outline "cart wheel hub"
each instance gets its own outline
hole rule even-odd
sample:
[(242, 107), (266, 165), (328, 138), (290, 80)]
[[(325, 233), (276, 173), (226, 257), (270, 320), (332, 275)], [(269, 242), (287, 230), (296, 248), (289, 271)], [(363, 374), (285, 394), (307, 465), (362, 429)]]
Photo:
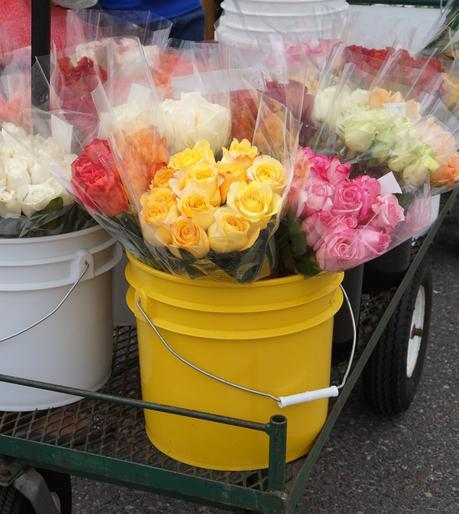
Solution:
[(426, 295), (424, 287), (421, 284), (416, 298), (411, 325), (411, 336), (408, 345), (406, 371), (407, 377), (411, 378), (414, 372), (417, 363), (422, 341), (423, 330), (425, 317), (426, 299)]

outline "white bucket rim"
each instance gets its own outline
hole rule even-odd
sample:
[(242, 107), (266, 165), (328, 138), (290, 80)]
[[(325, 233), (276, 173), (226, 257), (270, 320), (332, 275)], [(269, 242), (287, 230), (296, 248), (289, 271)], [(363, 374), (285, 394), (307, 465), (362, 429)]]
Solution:
[(344, 5), (340, 8), (333, 8), (327, 9), (324, 5), (324, 10), (317, 11), (312, 13), (299, 13), (295, 12), (283, 13), (263, 13), (247, 12), (243, 10), (239, 11), (230, 7), (226, 7), (224, 1), (222, 4), (224, 11), (232, 14), (233, 15), (237, 15), (241, 14), (245, 17), (270, 18), (290, 18), (290, 17), (295, 19), (300, 18), (310, 18), (324, 15), (328, 15), (339, 14), (348, 9), (348, 6)]
[(49, 236), (45, 236), (25, 238), (0, 238), (0, 245), (5, 244), (12, 244), (13, 240), (17, 244), (29, 244), (32, 242), (42, 243), (41, 242), (45, 243), (50, 241), (70, 239), (74, 237), (84, 235), (90, 234), (98, 230), (105, 230), (100, 225), (96, 224), (95, 226), (84, 229), (77, 231), (68, 232), (68, 233)]
[[(252, 33), (259, 34), (273, 34), (282, 33), (282, 30), (276, 30), (269, 27), (263, 28), (253, 28), (239, 27), (226, 22), (222, 18), (220, 25), (223, 29), (227, 29), (234, 30), (248, 34), (248, 35)], [(288, 32), (295, 34), (302, 34), (321, 33), (325, 29), (333, 26), (330, 22), (330, 25), (320, 27), (316, 30), (308, 29), (306, 30), (303, 28), (299, 30), (293, 30), (289, 29)]]

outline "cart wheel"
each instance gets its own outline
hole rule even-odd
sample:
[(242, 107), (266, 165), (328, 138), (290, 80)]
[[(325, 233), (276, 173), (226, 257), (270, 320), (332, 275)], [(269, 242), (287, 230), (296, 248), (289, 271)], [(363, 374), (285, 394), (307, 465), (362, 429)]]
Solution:
[(428, 259), (424, 259), (413, 278), (412, 282), (404, 294), (386, 329), (365, 368), (362, 377), (363, 391), (367, 402), (377, 411), (385, 415), (396, 415), (407, 410), (414, 398), (421, 376), (427, 348), (432, 304), (432, 273), (426, 269)]
[(57, 494), (60, 502), (60, 509), (61, 514), (71, 514), (72, 510), (72, 492), (71, 479), (70, 475), (43, 469), (36, 470), (43, 476), (51, 493)]
[(0, 487), (0, 514), (34, 514), (34, 510), (32, 506), (28, 500), (17, 490), (13, 486), (5, 487)]
[[(61, 514), (71, 514), (72, 508), (72, 498), (71, 479), (69, 475), (42, 469), (38, 470), (44, 479), (51, 493), (56, 495), (59, 499)], [(9, 487), (0, 487), (0, 514), (35, 514), (35, 510), (27, 498), (20, 493), (13, 485)]]

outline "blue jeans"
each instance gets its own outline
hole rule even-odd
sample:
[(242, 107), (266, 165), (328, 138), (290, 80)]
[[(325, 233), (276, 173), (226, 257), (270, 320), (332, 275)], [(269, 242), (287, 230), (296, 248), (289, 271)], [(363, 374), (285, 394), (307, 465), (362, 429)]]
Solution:
[(193, 41), (201, 41), (204, 39), (205, 21), (204, 13), (201, 7), (181, 16), (171, 19), (174, 25), (173, 25), (170, 36), (172, 38)]

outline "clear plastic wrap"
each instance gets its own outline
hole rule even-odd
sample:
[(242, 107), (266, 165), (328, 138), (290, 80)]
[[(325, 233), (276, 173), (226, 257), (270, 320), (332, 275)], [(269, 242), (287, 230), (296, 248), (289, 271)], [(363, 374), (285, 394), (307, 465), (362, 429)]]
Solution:
[(23, 128), (9, 122), (4, 122), (1, 129), (0, 140), (0, 238), (18, 238), (56, 235), (83, 229), (93, 225), (93, 221), (73, 200), (64, 188), (54, 178), (50, 170), (52, 162), (59, 162), (63, 169), (68, 169), (74, 156), (65, 152), (54, 138), (27, 133)]
[[(107, 116), (108, 131), (114, 153), (119, 160), (120, 177), (125, 186), (131, 206), (136, 207), (144, 239), (153, 257), (148, 263), (159, 269), (175, 274), (245, 282), (253, 281), (271, 271), (275, 252), (269, 250), (279, 220), (291, 177), (292, 159), (295, 154), (299, 124), (285, 105), (268, 96), (260, 98), (255, 112), (256, 120), (252, 143), (247, 140), (231, 140), (231, 112), (237, 105), (230, 106), (225, 52), (215, 44), (186, 46), (183, 50), (192, 67), (192, 73), (171, 73), (168, 89), (148, 87), (148, 75), (143, 83), (126, 81), (124, 86), (118, 85), (125, 80), (118, 74), (116, 84), (106, 83), (96, 103), (101, 106), (106, 102), (106, 112), (99, 111), (103, 119)], [(145, 137), (140, 141), (139, 130)], [(140, 101), (141, 109), (135, 107)]]
[(344, 164), (336, 157), (329, 157), (315, 153), (309, 148), (299, 149), (293, 182), (289, 194), (289, 209), (276, 236), (282, 265), (282, 272), (286, 274), (297, 272), (309, 276), (324, 271), (345, 271), (377, 257), (417, 234), (430, 220), (430, 191), (426, 183), (414, 190), (406, 188), (402, 190), (394, 179), (386, 174), (377, 179), (369, 174), (354, 173), (351, 163)]

